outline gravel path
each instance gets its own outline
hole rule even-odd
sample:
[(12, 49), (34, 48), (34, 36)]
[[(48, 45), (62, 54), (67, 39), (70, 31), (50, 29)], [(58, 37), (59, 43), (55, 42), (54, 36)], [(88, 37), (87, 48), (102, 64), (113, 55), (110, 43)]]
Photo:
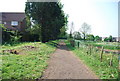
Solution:
[(98, 78), (85, 64), (80, 60), (79, 59), (79, 58), (74, 55), (71, 51), (69, 51), (65, 44), (66, 43), (61, 42), (59, 45), (58, 49), (55, 51), (56, 52), (52, 54), (49, 61), (48, 60), (49, 64), (47, 68), (43, 74), (42, 79), (98, 79)]

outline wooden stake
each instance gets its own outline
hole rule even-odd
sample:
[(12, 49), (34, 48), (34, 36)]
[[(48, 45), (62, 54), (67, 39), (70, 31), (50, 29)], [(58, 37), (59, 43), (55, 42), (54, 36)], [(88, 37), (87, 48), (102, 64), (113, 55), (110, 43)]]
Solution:
[(79, 40), (78, 42), (78, 49), (79, 47)]
[(112, 64), (113, 60), (113, 54), (111, 53), (110, 65), (110, 66), (114, 65)]
[(100, 60), (102, 63), (103, 55), (103, 51), (104, 49), (103, 45), (101, 51), (100, 56)]

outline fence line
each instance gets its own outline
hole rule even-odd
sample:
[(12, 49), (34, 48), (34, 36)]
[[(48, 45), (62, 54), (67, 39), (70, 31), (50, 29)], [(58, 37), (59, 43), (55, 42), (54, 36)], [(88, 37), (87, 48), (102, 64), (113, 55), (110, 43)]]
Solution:
[[(104, 52), (104, 47), (102, 46), (103, 47), (99, 49), (89, 44), (84, 45), (86, 44), (83, 43), (78, 41), (79, 42), (75, 42), (74, 40), (70, 41), (71, 46), (75, 47), (79, 49), (81, 48), (85, 49), (85, 53), (88, 55), (93, 55), (91, 56), (95, 57), (95, 54), (99, 54), (100, 58), (99, 56), (100, 62), (104, 62), (103, 58), (105, 53), (104, 54), (105, 50)], [(113, 55), (111, 51), (110, 53), (111, 57), (109, 59), (105, 58), (110, 61), (108, 61), (109, 63), (108, 64), (110, 67), (113, 66), (113, 61), (114, 53)]]

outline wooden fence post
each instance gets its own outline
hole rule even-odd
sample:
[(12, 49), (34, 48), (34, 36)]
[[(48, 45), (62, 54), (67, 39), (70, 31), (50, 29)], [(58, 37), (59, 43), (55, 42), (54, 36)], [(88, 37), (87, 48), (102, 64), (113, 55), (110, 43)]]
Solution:
[(112, 63), (113, 61), (113, 54), (111, 53), (110, 65), (111, 66), (114, 64)]
[(78, 42), (78, 49), (79, 47), (79, 40)]
[(101, 52), (100, 55), (100, 60), (102, 63), (103, 55), (104, 47), (102, 46)]

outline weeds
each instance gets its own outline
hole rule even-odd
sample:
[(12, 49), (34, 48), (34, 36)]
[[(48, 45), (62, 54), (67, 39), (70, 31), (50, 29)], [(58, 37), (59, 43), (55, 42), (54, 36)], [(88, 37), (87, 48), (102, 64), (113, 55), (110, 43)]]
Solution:
[(54, 52), (55, 51), (55, 47), (52, 45), (46, 44), (36, 42), (32, 43), (21, 43), (14, 46), (15, 45), (9, 46), (4, 46), (6, 45), (1, 46), (4, 48), (1, 50), (16, 49), (20, 48), (24, 46), (29, 46), (27, 45), (37, 47), (39, 48), (35, 50), (30, 50), (29, 52), (29, 50), (25, 52), (23, 52), (27, 54), (21, 55), (17, 55), (9, 53), (7, 54), (1, 55), (2, 57), (2, 79), (36, 79), (41, 77), (43, 72), (47, 65), (47, 62), (46, 62), (49, 58), (50, 54)]

